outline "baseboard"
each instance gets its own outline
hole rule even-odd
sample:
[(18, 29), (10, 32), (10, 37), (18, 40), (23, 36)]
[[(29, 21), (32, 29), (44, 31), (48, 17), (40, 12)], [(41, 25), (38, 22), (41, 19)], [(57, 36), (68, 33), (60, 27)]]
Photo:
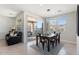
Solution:
[(65, 40), (61, 40), (61, 42), (71, 43), (72, 44), (76, 44), (76, 42), (69, 41)]

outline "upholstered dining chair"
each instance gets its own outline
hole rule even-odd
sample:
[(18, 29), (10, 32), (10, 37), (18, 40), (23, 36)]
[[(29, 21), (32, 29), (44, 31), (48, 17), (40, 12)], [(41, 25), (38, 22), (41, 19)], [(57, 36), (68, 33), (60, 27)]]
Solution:
[(47, 41), (46, 37), (42, 36), (40, 38), (40, 42), (42, 45), (44, 51), (44, 47), (47, 42)]
[(57, 36), (53, 36), (52, 38), (51, 36), (50, 43), (51, 44), (52, 44), (53, 49), (55, 45), (55, 41)]
[(57, 47), (57, 44), (61, 43), (60, 42), (60, 33), (57, 33), (56, 35), (55, 44)]

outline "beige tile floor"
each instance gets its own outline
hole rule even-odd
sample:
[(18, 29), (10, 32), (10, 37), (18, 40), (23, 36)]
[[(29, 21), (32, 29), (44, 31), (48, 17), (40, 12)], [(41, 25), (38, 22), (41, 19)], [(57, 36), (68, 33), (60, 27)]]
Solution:
[[(31, 42), (27, 42), (29, 43), (24, 45), (23, 43), (16, 44), (11, 46), (7, 46), (5, 40), (0, 40), (0, 55), (40, 55), (40, 53), (31, 48), (30, 45), (35, 44), (35, 41)], [(59, 55), (75, 55), (76, 53), (76, 44), (66, 43), (64, 41), (64, 46), (63, 47), (58, 54)]]
[(64, 46), (63, 47), (60, 51), (59, 53), (60, 55), (62, 54), (66, 55), (64, 54), (69, 55), (76, 55), (76, 44), (75, 44), (64, 42)]
[(20, 55), (25, 54), (24, 49), (24, 45), (21, 43), (10, 46), (7, 46), (5, 40), (0, 40), (0, 55), (4, 54), (2, 55), (9, 55), (7, 54), (12, 55)]

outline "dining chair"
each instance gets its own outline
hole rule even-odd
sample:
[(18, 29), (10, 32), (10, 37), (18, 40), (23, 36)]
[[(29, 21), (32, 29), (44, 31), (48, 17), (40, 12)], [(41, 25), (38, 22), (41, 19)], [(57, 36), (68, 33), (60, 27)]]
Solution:
[(47, 41), (46, 37), (42, 36), (40, 36), (40, 42), (42, 45), (44, 51), (44, 47), (47, 42)]
[(58, 33), (57, 42), (60, 43), (60, 33)]
[(60, 33), (58, 33), (56, 34), (55, 45), (57, 46), (60, 42)]
[(50, 44), (52, 44), (53, 49), (55, 45), (55, 42), (56, 36), (52, 36), (54, 37), (51, 37), (50, 42)]

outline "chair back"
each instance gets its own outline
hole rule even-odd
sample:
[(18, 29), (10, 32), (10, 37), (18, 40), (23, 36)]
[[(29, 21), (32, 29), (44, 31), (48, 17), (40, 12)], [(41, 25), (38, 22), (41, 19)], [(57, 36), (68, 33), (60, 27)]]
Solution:
[(22, 39), (22, 32), (18, 32), (17, 36), (21, 37), (19, 38)]
[(44, 36), (40, 36), (40, 42), (45, 41), (47, 41), (47, 38)]
[(56, 35), (57, 39), (60, 39), (60, 33), (57, 33)]

